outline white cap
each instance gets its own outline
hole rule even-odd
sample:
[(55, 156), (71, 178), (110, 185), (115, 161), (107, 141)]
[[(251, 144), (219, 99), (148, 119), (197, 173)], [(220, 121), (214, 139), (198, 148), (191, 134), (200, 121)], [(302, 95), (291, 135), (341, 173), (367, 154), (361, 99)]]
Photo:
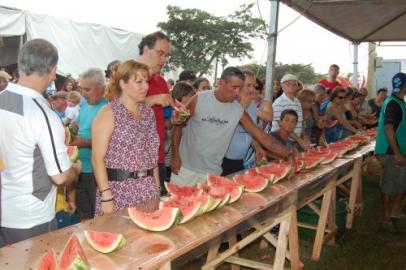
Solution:
[(299, 82), (298, 78), (295, 75), (291, 74), (285, 74), (281, 79), (280, 83), (283, 83), (287, 81), (294, 80), (292, 81), (297, 81)]

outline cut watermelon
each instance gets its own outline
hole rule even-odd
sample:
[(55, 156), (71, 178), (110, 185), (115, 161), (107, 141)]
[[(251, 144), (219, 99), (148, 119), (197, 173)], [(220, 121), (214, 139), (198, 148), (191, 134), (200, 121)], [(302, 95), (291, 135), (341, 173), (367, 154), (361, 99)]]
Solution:
[(119, 249), (125, 244), (125, 239), (123, 235), (121, 234), (114, 233), (108, 232), (99, 232), (95, 231), (85, 230), (84, 233), (85, 237), (87, 240), (90, 246), (96, 250), (102, 253), (109, 253)]
[(311, 155), (309, 154), (298, 158), (297, 160), (303, 160), (305, 163), (306, 164), (305, 169), (308, 170), (312, 169), (318, 166), (323, 160), (320, 156), (321, 155)]
[(268, 184), (269, 184), (269, 180), (263, 176), (259, 175), (252, 176), (250, 175), (235, 175), (233, 179), (235, 182), (244, 186), (246, 191), (249, 192), (260, 192), (267, 188)]
[(36, 270), (56, 270), (57, 268), (57, 263), (55, 251), (52, 249), (51, 249), (47, 251), (47, 252), (39, 261), (37, 265)]
[(306, 162), (303, 160), (297, 159), (296, 162), (296, 173), (300, 172), (301, 171), (306, 168)]
[(172, 195), (175, 197), (179, 197), (194, 196), (199, 195), (203, 192), (201, 190), (195, 187), (189, 186), (181, 186), (167, 182), (165, 181), (164, 183), (167, 191)]
[(168, 229), (177, 224), (180, 214), (180, 208), (163, 207), (162, 209), (157, 210), (153, 212), (146, 212), (140, 211), (135, 208), (128, 208), (128, 212), (131, 219), (137, 226), (146, 230), (153, 231), (164, 231)]
[[(198, 188), (202, 189), (204, 193), (211, 195), (214, 199), (218, 199), (220, 200), (220, 204), (216, 207), (219, 208), (220, 208), (229, 202), (231, 198), (230, 194), (228, 192), (228, 188), (223, 186), (216, 186), (205, 184), (199, 183), (198, 186)], [(214, 210), (214, 209), (215, 208), (211, 209), (208, 211)]]
[(79, 156), (79, 151), (77, 146), (67, 146), (67, 152), (69, 157), (72, 162), (76, 162), (74, 161), (78, 160)]
[(79, 240), (78, 239), (74, 233), (70, 238), (65, 247), (61, 257), (60, 259), (60, 263), (59, 264), (60, 270), (70, 270), (79, 269), (84, 270), (91, 269), (86, 257)]
[(182, 214), (182, 219), (180, 222), (180, 224), (186, 223), (201, 213), (201, 207), (202, 203), (200, 201), (184, 200), (181, 198), (172, 198), (166, 201), (161, 201), (161, 203), (160, 208), (165, 207), (179, 208)]
[(338, 157), (338, 153), (330, 152), (332, 153), (320, 154), (320, 158), (321, 156), (323, 160), (322, 160), (321, 164), (326, 165), (326, 164), (330, 164), (332, 162)]
[(273, 163), (267, 165), (259, 167), (256, 168), (258, 174), (262, 174), (266, 177), (273, 175), (274, 179), (271, 183), (275, 183), (283, 179), (288, 176), (291, 172), (292, 168), (293, 167), (286, 163), (277, 164)]
[(244, 190), (244, 186), (235, 182), (228, 178), (214, 175), (208, 174), (207, 179), (209, 185), (217, 187), (224, 187), (226, 193), (230, 194), (230, 199), (228, 203), (232, 203), (238, 200), (241, 196)]
[(72, 143), (74, 139), (75, 135), (75, 134), (72, 128), (70, 127), (65, 127), (65, 144), (68, 145)]
[[(214, 201), (213, 197), (207, 194), (203, 194), (201, 195), (192, 196), (184, 197), (180, 197), (184, 200), (197, 201), (201, 203), (200, 211), (198, 215), (201, 215), (208, 211), (212, 208)], [(220, 202), (219, 200), (218, 205)]]

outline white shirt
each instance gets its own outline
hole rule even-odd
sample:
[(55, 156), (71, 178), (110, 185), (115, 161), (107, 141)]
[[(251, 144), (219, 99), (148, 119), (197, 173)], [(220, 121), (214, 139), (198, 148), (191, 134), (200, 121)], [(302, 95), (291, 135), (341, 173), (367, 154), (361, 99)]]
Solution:
[(51, 221), (55, 215), (56, 188), (50, 177), (61, 173), (69, 169), (71, 165), (64, 143), (64, 129), (58, 116), (52, 111), (44, 97), (34, 90), (15, 84), (9, 83), (7, 88), (0, 93), (0, 155), (6, 167), (2, 173), (1, 186), (1, 226), (10, 228), (25, 229)]
[(70, 106), (67, 107), (65, 111), (65, 119), (67, 119), (75, 121), (79, 113), (80, 107), (79, 103), (78, 105), (72, 107)]
[(271, 132), (273, 132), (279, 129), (279, 123), (281, 115), (281, 114), (284, 110), (291, 109), (297, 112), (298, 116), (298, 121), (296, 127), (294, 131), (296, 135), (300, 137), (302, 133), (302, 129), (303, 117), (302, 107), (300, 102), (295, 96), (293, 101), (283, 93), (282, 95), (275, 100), (272, 106), (273, 106), (273, 115), (272, 128)]

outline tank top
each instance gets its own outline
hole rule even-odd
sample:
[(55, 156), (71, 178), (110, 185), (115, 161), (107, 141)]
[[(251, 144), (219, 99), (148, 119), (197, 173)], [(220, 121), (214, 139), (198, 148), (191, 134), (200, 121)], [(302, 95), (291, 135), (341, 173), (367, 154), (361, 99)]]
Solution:
[(242, 106), (236, 101), (228, 103), (224, 103), (217, 100), (214, 94), (214, 90), (208, 91), (198, 92), (196, 108), (194, 114), (188, 122), (186, 127), (184, 128), (179, 151), (182, 162), (182, 166), (188, 169), (202, 174), (211, 173), (219, 175), (222, 173), (221, 164), (229, 145), (235, 129), (241, 118), (244, 110)]

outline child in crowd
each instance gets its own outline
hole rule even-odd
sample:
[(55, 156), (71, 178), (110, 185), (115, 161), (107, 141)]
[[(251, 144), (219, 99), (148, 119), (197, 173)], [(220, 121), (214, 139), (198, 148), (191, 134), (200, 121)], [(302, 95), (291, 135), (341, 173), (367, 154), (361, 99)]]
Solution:
[(71, 122), (75, 121), (77, 116), (78, 116), (80, 108), (80, 104), (81, 96), (79, 92), (75, 91), (71, 91), (70, 93), (69, 91), (67, 98), (68, 106), (65, 111), (65, 118), (63, 123), (66, 127), (67, 126), (72, 123)]
[[(184, 105), (186, 105), (191, 98), (192, 97), (196, 94), (196, 91), (192, 85), (186, 82), (182, 81), (176, 83), (173, 88), (171, 94), (173, 98), (174, 99), (180, 102)], [(165, 153), (165, 164), (167, 171), (167, 180), (171, 179), (170, 178), (171, 172), (170, 168), (172, 152), (171, 149), (171, 128), (172, 130), (170, 119), (170, 115), (165, 123), (166, 129)]]
[(297, 112), (291, 109), (287, 109), (282, 112), (280, 118), (279, 124), (280, 128), (276, 131), (269, 133), (274, 137), (282, 144), (286, 146), (288, 146), (288, 142), (290, 134), (293, 133), (298, 121), (298, 116)]

